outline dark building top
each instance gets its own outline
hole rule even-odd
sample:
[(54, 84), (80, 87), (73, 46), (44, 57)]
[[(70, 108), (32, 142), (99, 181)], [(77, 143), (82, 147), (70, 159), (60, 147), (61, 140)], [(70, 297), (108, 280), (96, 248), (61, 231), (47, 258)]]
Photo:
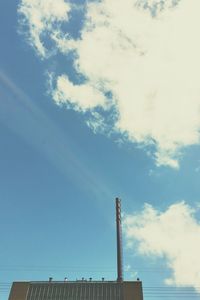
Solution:
[(11, 289), (9, 300), (143, 300), (142, 293), (142, 285), (140, 281), (133, 281), (135, 282), (127, 281), (122, 282), (112, 281), (74, 281), (58, 282), (52, 281), (50, 282), (14, 282)]
[(38, 283), (37, 284), (31, 283), (28, 291), (27, 300), (36, 300), (57, 299), (62, 300), (69, 299), (73, 300), (80, 299), (88, 299), (86, 300), (101, 299), (110, 300), (114, 299), (118, 300), (122, 299), (122, 284), (112, 283), (114, 282), (108, 283), (101, 283), (103, 282), (97, 283), (74, 282), (72, 283), (52, 283), (48, 284)]

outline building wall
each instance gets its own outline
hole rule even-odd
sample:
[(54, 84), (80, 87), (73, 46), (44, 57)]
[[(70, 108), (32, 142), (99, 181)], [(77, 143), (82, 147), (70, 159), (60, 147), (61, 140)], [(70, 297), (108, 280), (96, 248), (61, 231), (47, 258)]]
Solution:
[(27, 295), (29, 286), (29, 282), (13, 282), (10, 293), (9, 298), (8, 300), (25, 300)]
[(140, 281), (128, 282), (130, 281), (127, 281), (123, 282), (123, 300), (143, 300), (142, 282)]

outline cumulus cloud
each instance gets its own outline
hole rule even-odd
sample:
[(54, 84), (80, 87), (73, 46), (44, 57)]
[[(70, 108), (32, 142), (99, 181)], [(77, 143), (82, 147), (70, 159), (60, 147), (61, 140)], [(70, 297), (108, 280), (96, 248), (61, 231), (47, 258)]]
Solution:
[[(131, 141), (144, 145), (154, 145), (155, 151), (154, 156), (157, 165), (167, 165), (178, 169), (182, 148), (199, 143), (200, 115), (200, 91), (199, 87), (200, 69), (200, 39), (199, 34), (200, 20), (199, 16), (200, 6), (200, 0), (193, 0), (192, 4), (187, 0), (104, 0), (87, 2), (83, 8), (84, 21), (79, 38), (73, 39), (68, 32), (63, 31), (58, 25), (64, 22), (69, 22), (69, 11), (74, 9), (71, 3), (63, 0), (56, 1), (50, 0), (22, 0), (19, 9), (29, 27), (29, 35), (32, 44), (41, 55), (45, 56), (43, 35), (47, 33), (50, 41), (54, 43), (56, 50), (67, 56), (73, 51), (73, 64), (75, 72), (84, 78), (84, 83), (70, 81), (67, 72), (55, 79), (55, 89), (52, 94), (56, 103), (66, 103), (77, 110), (94, 112), (97, 108), (102, 107), (102, 116), (107, 124), (113, 115), (113, 106), (115, 111), (115, 120), (112, 130), (126, 136)], [(54, 5), (63, 9), (53, 9)], [(103, 113), (107, 110), (106, 119)], [(87, 124), (92, 124), (88, 119)]]
[(150, 205), (146, 204), (143, 211), (141, 213), (133, 215), (126, 215), (124, 221), (124, 229), (126, 236), (127, 242), (130, 248), (136, 246), (139, 254), (146, 256), (151, 256), (164, 258), (169, 269), (171, 269), (172, 273), (170, 278), (166, 278), (165, 283), (169, 285), (198, 287), (200, 279), (200, 259), (199, 255), (200, 247), (200, 224), (195, 218), (195, 210), (193, 209), (184, 202), (180, 202), (169, 206), (167, 210), (163, 212), (158, 211)]

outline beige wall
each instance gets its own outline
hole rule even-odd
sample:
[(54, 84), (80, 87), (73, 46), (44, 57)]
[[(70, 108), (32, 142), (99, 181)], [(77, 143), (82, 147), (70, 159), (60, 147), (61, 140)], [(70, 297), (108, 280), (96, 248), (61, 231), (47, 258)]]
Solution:
[(123, 282), (124, 300), (143, 300), (142, 283), (141, 281), (136, 281), (132, 282), (127, 281)]
[(24, 300), (26, 299), (27, 291), (28, 293), (29, 282), (14, 282), (11, 289), (10, 293), (9, 298), (8, 300)]

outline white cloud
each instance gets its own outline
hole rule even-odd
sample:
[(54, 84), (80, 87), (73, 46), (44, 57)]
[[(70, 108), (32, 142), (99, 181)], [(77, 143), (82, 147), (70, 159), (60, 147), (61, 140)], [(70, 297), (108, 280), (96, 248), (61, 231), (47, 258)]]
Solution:
[[(28, 6), (27, 3), (34, 1), (23, 0), (19, 10), (26, 16), (30, 28), (35, 29), (31, 31), (32, 42), (41, 54), (42, 43), (38, 45), (43, 33), (50, 30), (49, 37), (55, 44), (58, 50), (68, 56), (69, 51), (74, 51), (74, 67), (78, 74), (82, 74), (86, 80), (83, 85), (65, 79), (66, 87), (63, 80), (67, 75), (58, 77), (57, 83), (62, 79), (63, 83), (62, 88), (58, 83), (53, 94), (55, 102), (76, 102), (75, 108), (84, 111), (94, 109), (98, 106), (102, 106), (112, 114), (111, 107), (115, 106), (118, 116), (113, 129), (128, 136), (129, 140), (146, 145), (154, 143), (156, 148), (155, 158), (157, 165), (167, 165), (178, 169), (181, 150), (187, 146), (199, 143), (200, 115), (200, 91), (199, 87), (200, 69), (200, 39), (199, 34), (200, 20), (199, 16), (200, 6), (200, 0), (193, 0), (192, 4), (187, 0), (167, 0), (163, 1), (155, 0), (110, 0), (94, 1), (86, 3), (86, 19), (80, 34), (80, 38), (75, 40), (69, 37), (69, 33), (63, 32), (58, 27), (53, 25), (51, 14), (57, 22), (68, 21), (67, 14), (72, 6), (63, 0), (58, 1), (65, 8), (60, 15), (51, 9), (42, 16), (42, 11), (36, 13), (37, 5)], [(38, 14), (42, 25), (38, 26), (31, 14)], [(104, 96), (107, 91), (113, 96), (105, 103)], [(46, 0), (36, 0), (40, 3), (46, 3)], [(66, 95), (58, 99), (55, 95)], [(68, 93), (73, 93), (72, 97)]]
[(36, 50), (39, 55), (43, 57), (47, 56), (47, 50), (44, 45), (43, 39), (49, 32), (51, 33), (57, 27), (59, 23), (64, 21), (68, 21), (68, 15), (70, 11), (70, 5), (63, 0), (21, 0), (18, 11), (23, 17), (22, 22), (28, 26), (29, 34), (29, 40), (31, 44)]
[(149, 9), (152, 14), (152, 15), (156, 15), (156, 14), (164, 9), (168, 8), (173, 8), (180, 0), (147, 0), (139, 0), (135, 3), (139, 6), (137, 7), (142, 7), (146, 9)]
[(143, 211), (138, 214), (125, 216), (124, 221), (124, 229), (128, 245), (134, 249), (137, 244), (137, 250), (141, 255), (148, 256), (162, 257), (166, 260), (167, 266), (171, 269), (172, 273), (171, 278), (166, 278), (165, 283), (171, 285), (184, 286), (186, 285), (194, 287), (199, 286), (200, 276), (200, 258), (199, 254), (200, 248), (200, 225), (195, 218), (195, 210), (193, 209), (184, 202), (180, 202), (169, 207), (166, 211), (162, 212), (158, 211), (150, 205), (146, 204)]
[(106, 103), (106, 99), (102, 93), (97, 89), (88, 83), (84, 84), (78, 85), (73, 84), (68, 78), (67, 76), (62, 75), (57, 78), (56, 87), (56, 88), (53, 92), (53, 97), (54, 99), (57, 104), (61, 104), (65, 103), (72, 104), (75, 109), (78, 110), (87, 111), (85, 110), (91, 109), (95, 107), (100, 106), (104, 107)]
[(132, 267), (130, 266), (132, 265), (127, 264), (129, 265), (125, 265), (124, 270), (124, 272), (129, 273), (129, 275), (132, 279), (133, 277), (133, 280), (135, 280), (138, 274), (138, 272), (134, 271)]
[(106, 131), (105, 120), (102, 116), (102, 115), (95, 111), (93, 111), (92, 110), (90, 119), (86, 122), (89, 127), (92, 128), (93, 132), (96, 133), (101, 133), (99, 132), (105, 133)]

